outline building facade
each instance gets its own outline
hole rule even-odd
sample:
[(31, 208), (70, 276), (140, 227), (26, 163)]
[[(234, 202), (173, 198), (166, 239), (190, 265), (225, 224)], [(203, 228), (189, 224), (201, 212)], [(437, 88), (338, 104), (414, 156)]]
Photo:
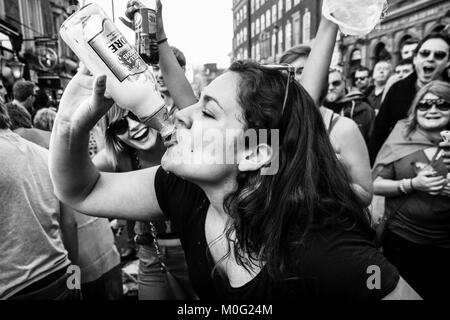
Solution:
[(233, 0), (233, 59), (250, 59), (264, 63), (269, 63), (276, 62), (284, 51), (298, 44), (309, 44), (314, 38), (320, 22), (322, 0)]
[[(14, 54), (19, 61), (25, 64), (23, 78), (37, 83), (41, 88), (49, 91), (53, 96), (65, 86), (76, 70), (78, 64), (76, 56), (60, 38), (58, 34), (59, 28), (65, 19), (67, 19), (79, 2), (75, 0), (0, 0), (0, 23), (1, 27), (0, 32), (0, 45), (2, 64), (2, 77), (8, 76), (8, 61), (14, 60)], [(5, 26), (12, 30), (14, 32), (7, 32)]]
[(347, 74), (350, 76), (359, 65), (364, 65), (372, 69), (375, 63), (380, 60), (391, 60), (394, 65), (398, 63), (400, 59), (400, 51), (403, 43), (411, 38), (420, 39), (432, 31), (440, 31), (445, 30), (450, 33), (450, 1), (446, 0), (388, 0), (389, 7), (387, 15), (376, 29), (364, 38), (360, 38), (349, 36), (342, 36), (340, 40), (341, 62), (345, 69)]

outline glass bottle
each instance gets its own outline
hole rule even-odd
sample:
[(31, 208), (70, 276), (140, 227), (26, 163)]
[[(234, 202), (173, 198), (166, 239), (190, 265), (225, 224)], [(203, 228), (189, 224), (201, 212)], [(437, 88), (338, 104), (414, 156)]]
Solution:
[(121, 33), (116, 26), (108, 17), (101, 7), (91, 3), (82, 8), (66, 20), (61, 27), (60, 32), (62, 38), (78, 57), (94, 75), (105, 74), (107, 78), (107, 91), (120, 107), (130, 110), (141, 118), (146, 120), (145, 123), (158, 130), (164, 139), (173, 134), (175, 128), (168, 117), (164, 99), (157, 89), (157, 82), (151, 70), (135, 49)]
[(156, 8), (156, 4), (154, 0), (149, 2), (149, 7), (141, 7), (134, 15), (133, 24), (136, 36), (136, 44), (137, 50), (140, 55), (146, 63), (153, 65), (157, 65), (159, 62), (159, 55), (157, 39), (156, 32), (157, 34)]

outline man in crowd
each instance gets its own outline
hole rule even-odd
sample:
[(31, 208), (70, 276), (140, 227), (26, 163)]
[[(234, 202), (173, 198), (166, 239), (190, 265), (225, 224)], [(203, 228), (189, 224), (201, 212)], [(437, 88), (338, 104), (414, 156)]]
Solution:
[[(160, 69), (159, 66), (154, 66), (153, 69), (157, 78), (158, 84), (158, 89), (163, 96), (166, 102), (166, 105), (171, 115), (176, 107), (174, 103), (173, 99), (170, 94), (165, 83), (164, 78)], [(172, 50), (181, 68), (185, 71), (186, 71), (186, 60), (185, 56), (182, 51), (181, 51), (175, 47), (171, 46)]]
[(48, 168), (48, 151), (32, 143), (25, 140), (10, 130), (11, 121), (4, 105), (0, 103), (0, 256), (0, 299), (25, 300), (53, 300), (80, 299), (80, 294), (76, 287), (77, 281), (70, 282), (74, 285), (73, 291), (67, 286), (68, 280), (67, 269), (71, 263), (77, 264), (78, 255), (76, 222), (71, 211), (60, 204), (53, 192), (53, 187)]
[(375, 64), (373, 72), (373, 77), (372, 75), (374, 85), (372, 89), (367, 96), (368, 101), (377, 114), (380, 108), (382, 96), (387, 82), (392, 73), (393, 69), (392, 64), (387, 61), (380, 61)]
[(372, 90), (371, 83), (371, 75), (370, 77), (371, 72), (370, 71), (367, 67), (361, 66), (355, 71), (354, 78), (354, 86), (363, 94), (367, 97), (371, 90)]
[(395, 76), (396, 74), (398, 80), (402, 80), (410, 75), (414, 72), (414, 68), (413, 59), (411, 58), (406, 58), (408, 59), (401, 60), (397, 65), (395, 68)]
[(366, 101), (362, 93), (358, 91), (347, 94), (345, 78), (341, 71), (333, 69), (329, 74), (329, 82), (328, 93), (324, 102), (324, 106), (339, 114), (355, 121), (359, 128), (366, 142), (368, 141), (371, 134), (375, 113), (371, 106)]
[(414, 54), (414, 52), (416, 49), (420, 41), (414, 38), (412, 38), (407, 40), (402, 44), (400, 52), (401, 54), (401, 59), (404, 60), (409, 58), (413, 58)]
[(418, 90), (427, 84), (434, 80), (448, 80), (446, 73), (446, 69), (450, 66), (450, 37), (444, 33), (432, 33), (421, 40), (415, 51), (413, 60), (415, 72), (406, 78), (393, 84), (381, 106), (380, 111), (376, 119), (373, 133), (369, 146), (369, 151), (371, 159), (371, 163), (373, 164), (379, 151), (395, 125), (400, 120), (406, 118), (412, 102)]
[(32, 120), (35, 114), (34, 105), (36, 92), (35, 85), (33, 82), (22, 80), (18, 80), (13, 86), (13, 94), (14, 100), (7, 104), (8, 110), (10, 103), (18, 107), (26, 109), (30, 115)]
[(7, 106), (7, 110), (11, 124), (10, 129), (19, 135), (23, 138), (40, 146), (48, 150), (51, 134), (51, 132), (46, 131), (35, 128), (33, 126), (30, 113), (21, 105), (14, 103), (8, 103)]
[(395, 67), (395, 71), (393, 75), (391, 76), (387, 82), (382, 96), (381, 103), (382, 104), (385, 99), (388, 92), (394, 83), (398, 82), (398, 81), (406, 78), (414, 72), (414, 66), (412, 58), (408, 58), (399, 62), (399, 64)]

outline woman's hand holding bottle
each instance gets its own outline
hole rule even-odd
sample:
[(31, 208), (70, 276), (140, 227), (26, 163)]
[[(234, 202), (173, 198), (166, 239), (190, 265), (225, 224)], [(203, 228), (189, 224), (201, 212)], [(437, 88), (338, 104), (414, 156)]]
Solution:
[(89, 132), (108, 110), (113, 104), (113, 100), (105, 98), (106, 84), (106, 76), (101, 75), (94, 78), (82, 63), (78, 72), (65, 89), (59, 105), (58, 118), (61, 123), (68, 124), (71, 129), (77, 129)]

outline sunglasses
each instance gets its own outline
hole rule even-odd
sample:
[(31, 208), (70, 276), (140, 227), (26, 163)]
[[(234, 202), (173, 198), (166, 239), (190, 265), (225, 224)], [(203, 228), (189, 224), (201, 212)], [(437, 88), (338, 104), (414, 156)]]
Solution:
[(123, 117), (119, 120), (113, 123), (108, 126), (107, 131), (108, 131), (116, 135), (122, 135), (128, 132), (129, 128), (129, 126), (127, 118), (129, 118), (135, 121), (140, 122), (140, 120), (136, 115), (131, 112), (127, 112), (129, 113)]
[(273, 71), (288, 72), (287, 82), (286, 84), (285, 95), (283, 104), (282, 109), (282, 116), (284, 113), (289, 94), (289, 88), (291, 83), (295, 80), (296, 68), (293, 66), (289, 64), (269, 64), (267, 65), (261, 65), (262, 68), (268, 70)]
[(369, 76), (366, 76), (362, 77), (355, 77), (355, 81), (357, 82), (358, 81), (365, 81), (368, 77)]
[(337, 87), (341, 86), (343, 82), (341, 81), (335, 81), (331, 82), (331, 84), (333, 87)]
[(433, 105), (434, 106), (441, 111), (449, 111), (450, 109), (450, 103), (446, 101), (443, 99), (432, 99), (428, 100), (423, 100), (417, 105), (417, 109), (420, 111), (427, 111), (431, 109)]
[(433, 52), (434, 59), (441, 61), (445, 59), (447, 57), (448, 53), (444, 51), (433, 51), (425, 49), (418, 52), (421, 58), (428, 58)]

